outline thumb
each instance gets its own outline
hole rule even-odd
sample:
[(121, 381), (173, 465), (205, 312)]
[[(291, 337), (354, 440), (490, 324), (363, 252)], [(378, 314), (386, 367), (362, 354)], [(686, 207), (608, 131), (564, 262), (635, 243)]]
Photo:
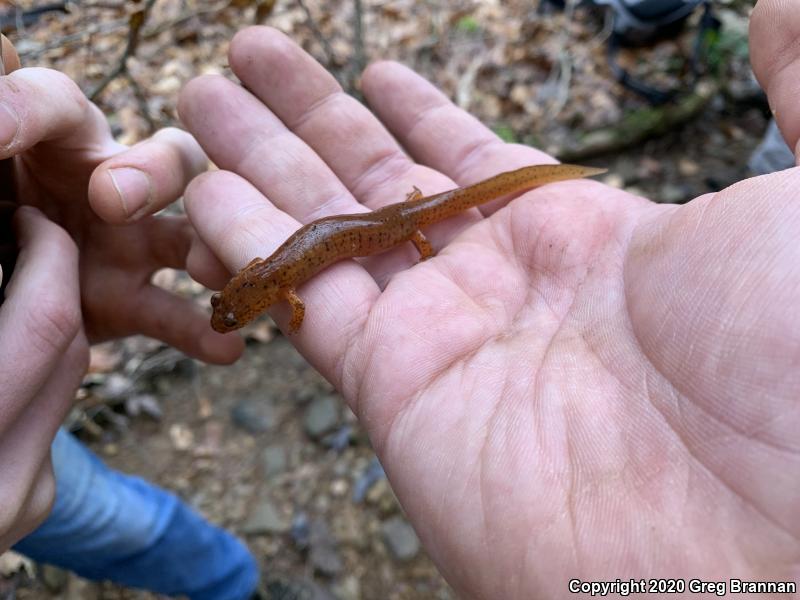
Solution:
[(0, 45), (0, 55), (2, 58), (2, 62), (0, 65), (0, 75), (5, 75), (21, 67), (19, 58), (14, 47), (8, 39), (4, 35), (0, 34), (1, 40)]
[(800, 3), (781, 0), (759, 0), (751, 16), (749, 32), (749, 40), (752, 68), (759, 82), (768, 95), (770, 106), (784, 139), (798, 158), (800, 134), (800, 105), (796, 102), (800, 93), (800, 46), (797, 42), (800, 37)]

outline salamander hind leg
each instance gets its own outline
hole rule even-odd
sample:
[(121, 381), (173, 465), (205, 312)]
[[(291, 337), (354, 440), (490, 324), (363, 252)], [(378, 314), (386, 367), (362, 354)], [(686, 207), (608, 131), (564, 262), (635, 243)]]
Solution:
[(421, 231), (417, 229), (410, 239), (420, 254), (420, 261), (426, 260), (434, 255), (433, 249), (430, 243)]
[(412, 191), (406, 194), (406, 200), (407, 202), (419, 200), (423, 198), (423, 195), (421, 191), (417, 186), (413, 186)]
[(284, 297), (290, 305), (292, 309), (292, 314), (289, 326), (289, 333), (292, 334), (298, 331), (303, 321), (305, 313), (305, 305), (301, 298), (297, 294), (294, 288), (285, 288), (282, 291)]

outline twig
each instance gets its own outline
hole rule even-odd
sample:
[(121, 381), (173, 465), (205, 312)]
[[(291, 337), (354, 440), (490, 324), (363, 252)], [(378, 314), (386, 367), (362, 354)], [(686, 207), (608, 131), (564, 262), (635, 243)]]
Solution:
[(186, 12), (171, 21), (165, 22), (147, 29), (142, 34), (143, 38), (148, 39), (157, 36), (162, 33), (186, 22), (193, 18), (203, 16), (207, 14), (216, 14), (229, 5), (227, 0), (204, 9)]
[[(318, 27), (309, 9), (303, 0), (297, 0), (298, 5), (302, 8), (306, 16), (306, 22), (315, 37), (321, 45), (324, 53), (326, 56), (326, 61), (332, 73), (333, 71), (333, 67), (339, 64), (336, 58), (335, 52)], [(334, 76), (341, 82), (341, 76), (334, 72)]]
[(350, 94), (358, 90), (357, 81), (366, 66), (366, 56), (364, 47), (363, 28), (363, 6), (361, 0), (354, 0), (354, 20), (353, 24), (354, 38), (353, 44), (354, 46), (354, 60), (350, 78)]
[(144, 93), (138, 83), (128, 71), (125, 71), (124, 76), (128, 81), (131, 86), (143, 117), (148, 125), (148, 133), (152, 134), (156, 131), (157, 125), (150, 115), (147, 103), (147, 99)]
[(110, 33), (127, 27), (130, 19), (124, 18), (121, 19), (93, 26), (89, 26), (86, 30), (63, 36), (44, 46), (20, 53), (20, 59), (31, 59), (36, 58), (54, 49), (65, 48), (77, 43), (83, 42), (86, 38), (98, 34)]
[(140, 37), (140, 33), (143, 25), (150, 11), (156, 0), (147, 0), (143, 7), (130, 15), (129, 22), (129, 31), (127, 45), (117, 65), (98, 85), (89, 95), (89, 99), (94, 101), (101, 92), (106, 88), (108, 84), (121, 75), (127, 73), (127, 59), (134, 55), (137, 49)]

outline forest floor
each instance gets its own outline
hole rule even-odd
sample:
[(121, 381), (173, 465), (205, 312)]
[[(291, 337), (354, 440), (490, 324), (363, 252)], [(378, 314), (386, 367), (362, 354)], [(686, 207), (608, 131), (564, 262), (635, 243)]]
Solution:
[[(619, 58), (628, 69), (658, 85), (686, 89), (681, 98), (701, 97), (699, 106), (662, 132), (641, 123), (670, 118), (668, 108), (654, 108), (615, 82), (605, 59), (609, 22), (593, 10), (540, 11), (528, 1), (364, 1), (359, 37), (353, 1), (278, 2), (158, 0), (146, 20), (137, 50), (127, 61), (129, 75), (112, 80), (96, 97), (120, 142), (131, 144), (147, 137), (154, 128), (178, 124), (175, 107), (179, 90), (190, 78), (207, 72), (232, 77), (225, 54), (234, 32), (257, 21), (285, 31), (335, 74), (347, 89), (358, 94), (358, 73), (370, 59), (397, 59), (418, 71), (507, 140), (532, 144), (558, 156), (580, 156), (581, 162), (608, 167), (606, 182), (662, 202), (684, 202), (749, 176), (746, 161), (767, 127), (768, 107), (747, 65), (748, 2), (716, 2), (723, 27), (713, 44), (699, 85), (687, 80), (685, 64), (696, 34), (693, 22), (682, 35), (648, 48), (624, 51)], [(361, 428), (333, 388), (314, 371), (265, 317), (246, 330), (248, 345), (243, 358), (231, 367), (204, 366), (150, 340), (135, 338), (99, 345), (67, 425), (114, 468), (140, 475), (174, 491), (209, 518), (242, 536), (259, 559), (271, 598), (345, 599), (446, 599), (455, 597), (417, 542)], [(126, 42), (133, 2), (70, 2), (68, 12), (50, 12), (22, 24), (8, 2), (0, 1), (0, 24), (19, 50), (24, 66), (47, 66), (65, 71), (89, 94), (118, 63)], [(152, 594), (86, 581), (52, 568), (34, 565), (31, 576), (13, 569), (0, 559), (0, 598), (70, 599), (155, 598)], [(193, 296), (207, 306), (209, 293), (176, 271), (158, 273), (158, 284)], [(601, 129), (615, 142), (602, 151), (585, 145), (589, 132)], [(22, 11), (53, 2), (16, 1)]]

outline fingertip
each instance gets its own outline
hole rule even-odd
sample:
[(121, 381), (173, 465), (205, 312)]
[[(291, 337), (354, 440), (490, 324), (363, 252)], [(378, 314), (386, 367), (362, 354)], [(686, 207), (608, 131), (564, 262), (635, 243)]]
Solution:
[(230, 277), (230, 273), (204, 242), (197, 237), (195, 237), (192, 242), (186, 261), (186, 270), (193, 279), (208, 288), (214, 290), (222, 289)]
[[(190, 80), (181, 90), (178, 97), (177, 110), (180, 121), (189, 129), (191, 130), (197, 107), (202, 105), (206, 101), (214, 101), (213, 97), (209, 100), (209, 94), (213, 95), (218, 88), (227, 84), (235, 85), (221, 75), (215, 74), (204, 74)], [(220, 100), (224, 100), (224, 93)]]
[(158, 132), (151, 138), (112, 157), (96, 168), (90, 180), (89, 189), (90, 204), (98, 216), (113, 224), (128, 223), (158, 211), (176, 200), (183, 192), (187, 184), (193, 177), (207, 168), (208, 161), (198, 143), (185, 131), (175, 128), (167, 128)]
[(147, 173), (139, 169), (128, 167), (111, 167), (107, 161), (93, 172), (90, 179), (88, 190), (89, 203), (95, 213), (102, 219), (111, 224), (122, 224), (135, 219), (137, 211), (151, 203), (154, 192), (152, 179)]
[(0, 34), (2, 46), (3, 68), (3, 72), (0, 72), (0, 75), (6, 75), (20, 68), (21, 64), (20, 63), (19, 57), (13, 45), (4, 35)]
[(279, 56), (290, 57), (296, 45), (290, 38), (280, 31), (272, 27), (260, 25), (253, 25), (238, 32), (231, 41), (228, 54), (230, 67), (238, 75), (241, 69), (245, 68), (256, 60), (263, 59), (273, 63)]
[(245, 345), (243, 338), (236, 332), (225, 334), (221, 334), (213, 330), (209, 327), (201, 336), (199, 341), (200, 359), (211, 364), (226, 365), (231, 364), (237, 360), (242, 355)]

